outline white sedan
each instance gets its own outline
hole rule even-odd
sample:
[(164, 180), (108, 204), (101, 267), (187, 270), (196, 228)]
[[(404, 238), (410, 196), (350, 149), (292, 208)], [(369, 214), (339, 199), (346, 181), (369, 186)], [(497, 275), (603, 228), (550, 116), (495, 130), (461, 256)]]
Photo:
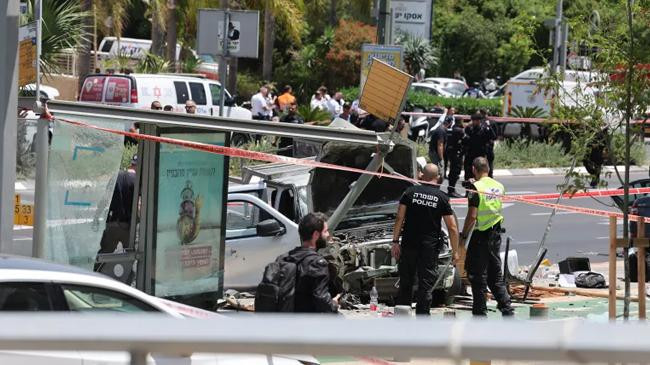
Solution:
[[(128, 313), (161, 312), (176, 317), (204, 318), (219, 315), (212, 312), (151, 296), (131, 287), (100, 274), (89, 272), (78, 268), (20, 256), (0, 255), (0, 311), (52, 311), (97, 313), (101, 312)], [(128, 352), (34, 351), (0, 351), (0, 364), (27, 364), (86, 365), (90, 364), (115, 365), (130, 364), (130, 358)], [(194, 354), (189, 358), (173, 358), (151, 354), (148, 359), (149, 364), (175, 363), (192, 364), (280, 364), (285, 365), (318, 364), (317, 360), (310, 356), (276, 355), (269, 357), (262, 355), (205, 354)]]
[(421, 83), (413, 83), (411, 86), (411, 90), (417, 92), (421, 92), (429, 94), (435, 96), (448, 97), (446, 98), (454, 97), (458, 97), (453, 93), (446, 90), (442, 87), (438, 85), (431, 83), (423, 82)]

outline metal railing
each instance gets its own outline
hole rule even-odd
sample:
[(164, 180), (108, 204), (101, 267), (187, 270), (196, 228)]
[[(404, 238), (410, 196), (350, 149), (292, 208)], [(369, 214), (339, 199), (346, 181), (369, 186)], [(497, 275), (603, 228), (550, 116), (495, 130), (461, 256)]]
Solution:
[(0, 350), (41, 350), (126, 351), (132, 353), (132, 363), (141, 363), (144, 354), (153, 353), (179, 355), (199, 352), (267, 354), (300, 353), (316, 356), (357, 356), (507, 360), (540, 361), (604, 362), (645, 363), (650, 357), (650, 327), (643, 323), (592, 323), (579, 320), (556, 321), (478, 320), (445, 321), (407, 318), (393, 318), (362, 320), (351, 320), (333, 316), (266, 316), (218, 317), (207, 319), (176, 319), (161, 315), (23, 314), (1, 314), (0, 319)]

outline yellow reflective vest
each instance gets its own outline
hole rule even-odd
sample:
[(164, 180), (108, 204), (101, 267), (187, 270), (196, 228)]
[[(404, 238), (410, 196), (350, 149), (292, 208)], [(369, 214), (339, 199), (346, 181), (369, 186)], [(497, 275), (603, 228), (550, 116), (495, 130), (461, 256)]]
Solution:
[[(486, 176), (475, 182), (474, 185), (479, 192), (479, 196), (480, 200), (479, 204), (476, 224), (475, 229), (481, 231), (486, 231), (504, 219), (502, 213), (502, 204), (500, 196), (506, 193), (503, 185), (497, 181), (491, 178)], [(499, 196), (489, 195), (484, 193), (494, 194)]]

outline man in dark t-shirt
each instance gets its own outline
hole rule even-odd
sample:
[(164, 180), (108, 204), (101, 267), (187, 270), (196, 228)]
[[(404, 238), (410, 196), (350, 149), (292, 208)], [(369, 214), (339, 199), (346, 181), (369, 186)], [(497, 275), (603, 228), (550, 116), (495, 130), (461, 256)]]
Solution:
[(451, 125), (453, 118), (445, 118), (442, 124), (432, 131), (432, 133), (429, 145), (429, 153), (430, 161), (438, 166), (439, 171), (443, 171), (442, 169), (443, 165), (443, 161), (445, 161), (445, 151), (447, 143), (447, 130)]
[[(406, 190), (400, 201), (394, 229), (392, 251), (393, 255), (398, 261), (398, 268), (400, 279), (400, 285), (397, 304), (411, 306), (414, 280), (417, 273), (418, 283), (416, 314), (429, 315), (432, 297), (433, 286), (435, 281), (438, 256), (444, 240), (440, 221), (444, 219), (448, 231), (455, 263), (457, 261), (458, 245), (458, 230), (447, 195), (431, 184), (436, 182), (438, 178), (438, 168), (435, 164), (429, 163), (424, 168), (422, 179), (426, 184), (411, 187)], [(401, 246), (399, 239), (402, 235)]]

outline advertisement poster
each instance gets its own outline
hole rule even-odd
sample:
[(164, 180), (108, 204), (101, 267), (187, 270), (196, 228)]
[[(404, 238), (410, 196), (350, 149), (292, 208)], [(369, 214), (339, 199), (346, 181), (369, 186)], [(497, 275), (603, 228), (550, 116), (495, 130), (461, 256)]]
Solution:
[[(222, 233), (222, 215), (224, 192), (224, 178), (225, 160), (224, 156), (163, 143), (160, 147), (157, 198), (157, 216), (155, 254), (155, 295), (161, 297), (216, 292), (223, 277), (222, 273), (221, 250), (223, 246)], [(225, 133), (164, 133), (160, 136), (223, 146), (225, 142)]]
[(372, 59), (376, 58), (398, 69), (403, 69), (403, 50), (401, 46), (387, 46), (372, 44), (363, 44), (361, 52), (361, 64), (360, 87), (362, 90), (372, 63)]
[(393, 14), (392, 23), (393, 42), (395, 42), (395, 38), (403, 34), (408, 34), (414, 37), (430, 40), (430, 30), (432, 10), (432, 0), (392, 0), (390, 6)]

